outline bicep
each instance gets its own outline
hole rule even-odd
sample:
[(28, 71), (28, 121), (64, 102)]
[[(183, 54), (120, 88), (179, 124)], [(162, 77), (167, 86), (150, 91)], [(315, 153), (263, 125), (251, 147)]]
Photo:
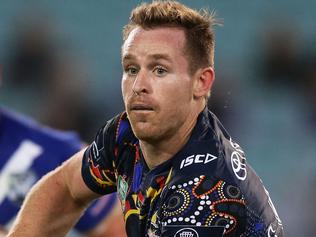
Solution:
[(85, 148), (75, 154), (62, 165), (62, 170), (63, 178), (68, 189), (73, 199), (82, 202), (89, 202), (96, 198), (100, 197), (100, 195), (92, 191), (87, 186), (83, 180), (81, 172), (82, 162), (83, 157), (85, 150)]

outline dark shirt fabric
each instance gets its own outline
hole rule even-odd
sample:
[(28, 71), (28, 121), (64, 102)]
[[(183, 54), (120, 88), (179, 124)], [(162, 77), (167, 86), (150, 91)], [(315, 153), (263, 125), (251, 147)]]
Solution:
[(90, 189), (99, 194), (108, 194), (117, 190), (124, 215), (128, 237), (150, 236), (162, 236), (166, 237), (181, 236), (199, 237), (210, 236), (253, 236), (280, 237), (284, 236), (281, 222), (269, 196), (260, 179), (246, 161), (245, 155), (242, 149), (229, 135), (214, 114), (205, 109), (199, 116), (189, 140), (182, 149), (169, 160), (150, 170), (146, 164), (139, 145), (139, 141), (134, 135), (125, 112), (108, 121), (98, 132), (94, 141), (87, 149), (83, 157), (82, 174), (84, 181)]

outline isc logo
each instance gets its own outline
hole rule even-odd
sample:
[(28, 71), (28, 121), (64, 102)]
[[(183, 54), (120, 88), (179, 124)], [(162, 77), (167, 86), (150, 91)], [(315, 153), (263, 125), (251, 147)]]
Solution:
[(211, 154), (207, 153), (208, 154), (200, 154), (188, 156), (187, 158), (183, 159), (181, 163), (180, 168), (181, 169), (185, 167), (189, 166), (194, 163), (203, 163), (205, 164), (210, 162), (216, 159), (217, 159), (217, 157)]

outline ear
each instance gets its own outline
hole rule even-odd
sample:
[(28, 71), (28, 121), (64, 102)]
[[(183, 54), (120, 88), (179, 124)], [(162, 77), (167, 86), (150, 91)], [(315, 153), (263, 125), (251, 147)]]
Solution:
[(196, 72), (195, 77), (194, 85), (193, 88), (193, 92), (194, 98), (207, 97), (212, 86), (215, 78), (215, 73), (213, 68), (212, 67), (208, 67), (206, 68), (200, 69)]

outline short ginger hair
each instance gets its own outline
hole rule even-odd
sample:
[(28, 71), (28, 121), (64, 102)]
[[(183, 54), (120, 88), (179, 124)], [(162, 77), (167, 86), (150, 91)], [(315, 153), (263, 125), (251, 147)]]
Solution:
[(198, 11), (188, 7), (176, 1), (166, 0), (168, 1), (159, 0), (155, 0), (150, 3), (144, 3), (133, 9), (130, 17), (130, 21), (123, 29), (123, 37), (124, 43), (131, 31), (137, 27), (141, 27), (144, 29), (152, 29), (158, 27), (176, 27), (184, 30), (186, 38), (186, 40), (184, 52), (188, 59), (190, 73), (193, 74), (197, 69), (211, 66), (214, 67), (214, 51), (215, 43), (213, 26), (219, 23), (215, 18), (214, 12), (210, 13), (204, 9)]

